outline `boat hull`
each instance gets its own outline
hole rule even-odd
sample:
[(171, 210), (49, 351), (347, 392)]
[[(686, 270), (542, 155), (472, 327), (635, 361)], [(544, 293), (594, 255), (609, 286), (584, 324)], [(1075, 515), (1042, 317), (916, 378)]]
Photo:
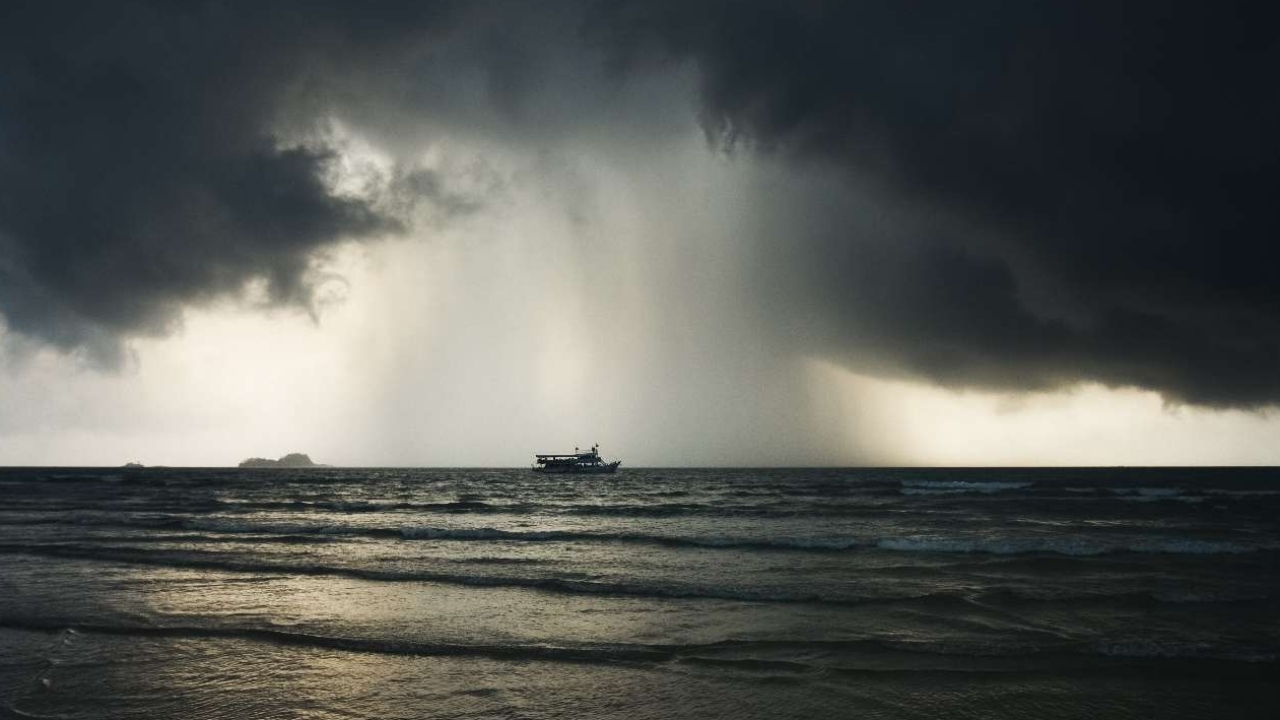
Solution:
[(580, 466), (535, 466), (531, 468), (534, 472), (550, 474), (612, 474), (616, 472), (621, 463), (620, 461), (598, 465)]

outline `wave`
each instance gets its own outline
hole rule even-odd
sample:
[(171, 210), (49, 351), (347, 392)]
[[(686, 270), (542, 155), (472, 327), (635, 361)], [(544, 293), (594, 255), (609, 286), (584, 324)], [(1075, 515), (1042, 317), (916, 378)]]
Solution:
[(1108, 542), (1081, 537), (1029, 538), (981, 538), (928, 536), (880, 537), (798, 537), (752, 538), (728, 536), (691, 537), (620, 533), (594, 533), (571, 531), (511, 531), (488, 528), (402, 528), (400, 532), (407, 538), (443, 540), (494, 540), (524, 542), (551, 541), (596, 541), (641, 543), (703, 548), (731, 548), (826, 552), (873, 548), (898, 552), (981, 553), (1004, 555), (1042, 553), (1078, 556), (1087, 556), (1126, 552), (1138, 553), (1207, 555), (1218, 554), (1241, 554), (1259, 551), (1280, 549), (1280, 542), (1251, 543), (1183, 538), (1133, 538)]
[(990, 494), (1027, 488), (1032, 486), (1033, 482), (993, 481), (949, 481), (927, 480), (902, 480), (901, 485), (901, 495), (944, 495), (970, 493)]
[(1121, 496), (1121, 500), (1139, 502), (1174, 501), (1186, 504), (1198, 504), (1204, 502), (1208, 496), (1196, 495), (1140, 495), (1133, 495)]
[(867, 546), (866, 540), (844, 537), (800, 537), (754, 538), (743, 536), (688, 536), (618, 532), (596, 532), (573, 530), (507, 530), (485, 527), (468, 528), (427, 526), (376, 527), (333, 523), (253, 522), (216, 518), (190, 518), (181, 524), (186, 529), (220, 533), (313, 535), (342, 537), (361, 536), (387, 538), (396, 537), (407, 540), (539, 542), (607, 542), (699, 548), (727, 548), (787, 550), (834, 551)]
[(328, 565), (262, 562), (188, 551), (183, 554), (63, 545), (28, 545), (0, 544), (0, 551), (80, 560), (213, 570), (231, 572), (333, 576), (385, 582), (429, 582), (476, 587), (515, 587), (574, 594), (623, 596), (668, 599), (713, 600), (740, 602), (812, 604), (856, 606), (878, 603), (924, 602), (969, 603), (964, 597), (950, 593), (857, 597), (788, 592), (768, 589), (754, 590), (745, 589), (582, 580), (543, 576), (479, 575), (421, 570), (397, 570)]
[(1124, 500), (1143, 502), (1165, 501), (1170, 500), (1193, 504), (1202, 502), (1206, 499), (1206, 495), (1196, 494), (1187, 495), (1182, 488), (1172, 487), (1106, 487), (1106, 491)]
[(1280, 490), (1249, 490), (1227, 489), (1210, 488), (1202, 491), (1208, 495), (1225, 496), (1233, 498), (1247, 498), (1270, 497), (1276, 497), (1280, 496)]
[(758, 668), (766, 661), (768, 669), (811, 670), (813, 666), (798, 660), (768, 660), (748, 655), (754, 651), (766, 655), (775, 655), (780, 651), (795, 655), (812, 648), (882, 652), (895, 644), (891, 641), (874, 639), (857, 641), (727, 641), (697, 644), (589, 643), (569, 645), (556, 645), (539, 643), (469, 644), (339, 636), (270, 628), (191, 625), (161, 626), (125, 624), (88, 623), (42, 619), (0, 618), (0, 628), (60, 634), (92, 634), (170, 638), (222, 638), (248, 640), (283, 645), (394, 655), (468, 657), (596, 663), (637, 662), (663, 663), (704, 661)]
[[(490, 528), (450, 528), (428, 527), (401, 527), (399, 533), (407, 539), (457, 540), (506, 540), (526, 542), (566, 540), (598, 539), (601, 534), (566, 531), (508, 531)], [(620, 538), (624, 536), (614, 536)]]
[(853, 538), (794, 537), (758, 538), (735, 536), (672, 536), (655, 534), (631, 533), (589, 532), (567, 530), (531, 531), (516, 531), (486, 528), (403, 527), (398, 532), (407, 539), (450, 540), (493, 540), (517, 542), (568, 541), (584, 541), (630, 543), (699, 548), (723, 548), (834, 551), (867, 546), (864, 540)]
[(1010, 555), (1039, 553), (1072, 556), (1093, 556), (1116, 553), (1199, 555), (1235, 555), (1280, 549), (1280, 542), (1145, 536), (1078, 536), (1026, 537), (919, 535), (889, 536), (833, 535), (753, 537), (748, 535), (671, 535), (659, 533), (594, 531), (571, 529), (537, 530), (512, 530), (489, 527), (453, 527), (409, 525), (394, 527), (333, 522), (259, 522), (220, 517), (187, 517), (145, 516), (136, 519), (139, 527), (220, 534), (261, 536), (264, 541), (286, 536), (290, 542), (325, 542), (357, 537), (413, 541), (534, 543), (543, 542), (619, 543), (695, 549), (731, 549), (788, 552), (840, 552), (873, 549), (897, 552), (956, 553)]
[(182, 626), (118, 625), (27, 619), (2, 618), (0, 626), (11, 629), (57, 633), (67, 632), (152, 637), (208, 638), (213, 637), (253, 640), (278, 644), (394, 655), (447, 656), (480, 656), (497, 658), (574, 661), (647, 661), (661, 662), (674, 659), (674, 653), (659, 646), (617, 644), (576, 647), (532, 644), (487, 645), (419, 642), (380, 638), (362, 638), (333, 636), (265, 628), (186, 625)]
[(42, 477), (43, 482), (50, 483), (73, 483), (96, 482), (108, 482), (115, 483), (124, 480), (124, 475), (117, 473), (52, 473)]
[[(332, 511), (342, 513), (363, 513), (408, 511), (422, 513), (463, 514), (524, 514), (544, 512), (565, 512), (577, 514), (613, 514), (615, 506), (565, 506), (524, 502), (514, 503), (491, 502), (473, 499), (435, 502), (387, 501), (369, 501), (289, 500), (285, 501), (263, 500), (223, 500), (219, 502), (225, 506), (239, 510), (277, 510)], [(653, 512), (658, 515), (679, 512), (683, 505), (671, 506), (625, 506), (617, 508), (620, 514)]]
[(390, 529), (368, 528), (337, 522), (263, 522), (234, 520), (226, 518), (186, 518), (180, 520), (180, 525), (183, 529), (219, 533), (271, 535), (276, 534), (337, 536), (371, 535), (385, 536), (394, 535)]
[[(270, 501), (250, 500), (218, 500), (219, 505), (234, 510), (269, 510), (330, 511), (342, 513), (405, 512), (431, 514), (509, 514), (534, 515), (538, 514), (612, 517), (659, 518), (685, 516), (710, 516), (791, 517), (798, 514), (830, 516), (856, 516), (884, 513), (882, 508), (861, 504), (828, 502), (800, 507), (784, 504), (739, 504), (688, 502), (683, 503), (661, 502), (637, 504), (566, 503), (522, 502), (508, 503), (474, 500), (439, 502), (322, 501), (310, 500)], [(687, 492), (659, 493), (653, 497), (686, 496)]]
[(1122, 552), (1157, 554), (1187, 554), (1192, 555), (1241, 554), (1280, 548), (1279, 543), (1243, 543), (1227, 541), (1170, 538), (1156, 539), (1152, 538), (1106, 543), (1091, 539), (1066, 537), (1050, 538), (1003, 539), (999, 538), (956, 538), (929, 536), (883, 538), (875, 543), (877, 548), (905, 552), (952, 553), (978, 553), (1002, 555), (1045, 553), (1073, 556), (1092, 556)]
[(180, 526), (195, 528), (199, 525), (216, 531), (219, 523), (230, 527), (238, 523), (248, 523), (255, 513), (265, 511), (275, 514), (275, 526), (294, 525), (333, 527), (351, 522), (350, 516), (384, 513), (389, 516), (384, 522), (430, 515), (460, 516), (467, 515), (572, 516), (628, 519), (696, 517), (719, 518), (791, 518), (803, 516), (844, 518), (879, 517), (898, 511), (880, 506), (852, 503), (828, 503), (799, 506), (789, 504), (735, 505), (720, 503), (596, 504), (496, 503), (480, 501), (464, 501), (432, 503), (356, 501), (350, 502), (297, 500), (285, 501), (236, 501), (215, 500), (178, 505), (114, 508), (100, 505), (10, 508), (0, 520), (0, 525), (80, 525), (161, 527)]
[(1227, 660), (1255, 663), (1273, 663), (1277, 661), (1277, 653), (1272, 650), (1257, 648), (1232, 646), (1226, 647), (1215, 643), (1162, 640), (1139, 639), (1103, 642), (1095, 644), (1092, 648), (1099, 654), (1111, 657), (1150, 659), (1159, 658), (1175, 658)]
[[(1105, 603), (1108, 607), (1129, 606), (1140, 608), (1164, 604), (1272, 603), (1274, 599), (1268, 594), (1179, 594), (1139, 592), (1064, 594), (1029, 593), (1010, 588), (992, 588), (979, 592), (954, 590), (888, 593), (857, 596), (839, 592), (829, 593), (773, 588), (750, 588), (615, 581), (582, 580), (542, 575), (473, 574), (464, 572), (359, 567), (308, 563), (243, 560), (223, 554), (194, 552), (171, 553), (131, 549), (95, 548), (71, 545), (0, 545), (0, 552), (82, 560), (263, 575), (297, 575), (343, 577), (375, 582), (435, 583), (480, 588), (519, 588), (576, 595), (614, 596), (669, 600), (717, 601), (774, 604), (804, 604), (843, 607), (885, 606), (912, 607), (949, 615), (972, 611), (975, 607), (1036, 605), (1059, 602), (1073, 607), (1085, 604)], [(484, 558), (473, 566), (528, 567), (537, 564)]]
[(1107, 490), (1113, 494), (1122, 495), (1137, 495), (1145, 497), (1172, 497), (1182, 494), (1182, 489), (1174, 487), (1108, 487)]
[[(568, 662), (593, 664), (636, 663), (665, 664), (673, 663), (706, 664), (751, 671), (808, 673), (819, 671), (878, 674), (924, 671), (943, 674), (1018, 674), (1035, 671), (1035, 667), (998, 661), (1009, 658), (1051, 660), (1074, 656), (1092, 664), (1099, 657), (1148, 660), (1226, 661), (1244, 667), (1273, 664), (1277, 658), (1274, 651), (1242, 645), (1141, 640), (995, 645), (987, 643), (935, 643), (879, 637), (844, 640), (728, 640), (706, 643), (580, 643), (559, 645), (543, 643), (449, 643), (378, 637), (354, 637), (274, 628), (209, 625), (142, 625), (0, 617), (0, 628), (64, 635), (85, 633), (132, 637), (169, 638), (213, 638), (251, 641), (287, 646), (386, 655), (449, 657), (481, 657), (502, 660)], [(972, 662), (941, 666), (929, 659), (964, 657)], [(892, 653), (900, 662), (886, 666), (878, 660)]]
[(408, 511), (428, 513), (460, 514), (471, 513), (483, 514), (524, 513), (535, 511), (538, 507), (525, 503), (504, 504), (473, 500), (430, 502), (393, 501), (371, 501), (285, 500), (281, 501), (265, 500), (219, 500), (217, 504), (239, 510), (278, 510), (331, 511), (343, 513), (362, 513)]

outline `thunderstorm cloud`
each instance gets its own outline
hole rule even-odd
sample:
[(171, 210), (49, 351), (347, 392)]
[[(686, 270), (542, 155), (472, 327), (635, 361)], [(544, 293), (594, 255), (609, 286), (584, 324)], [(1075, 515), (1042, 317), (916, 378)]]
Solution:
[[(1174, 402), (1257, 408), (1280, 402), (1280, 284), (1276, 284), (1280, 100), (1270, 86), (1280, 50), (1267, 8), (1202, 3), (649, 1), (641, 2), (475, 3), (8, 3), (0, 15), (0, 312), (11, 332), (110, 361), (130, 337), (170, 333), (184, 310), (264, 282), (271, 303), (305, 307), (313, 301), (316, 259), (337, 243), (395, 236), (412, 220), (396, 199), (410, 192), (467, 213), (478, 201), (450, 196), (446, 178), (397, 169), (398, 182), (354, 192), (333, 181), (344, 147), (328, 128), (338, 118), (384, 144), (442, 128), (536, 151), (547, 143), (635, 143), (637, 134), (659, 135), (670, 110), (697, 117), (711, 154), (765, 158), (788, 167), (792, 177), (835, 177), (838, 193), (783, 191), (742, 219), (753, 292), (745, 311), (765, 319), (763, 340), (859, 369), (957, 386), (1033, 391), (1089, 381), (1155, 390)], [(623, 122), (613, 112), (616, 86), (691, 72), (695, 97), (653, 97)]]

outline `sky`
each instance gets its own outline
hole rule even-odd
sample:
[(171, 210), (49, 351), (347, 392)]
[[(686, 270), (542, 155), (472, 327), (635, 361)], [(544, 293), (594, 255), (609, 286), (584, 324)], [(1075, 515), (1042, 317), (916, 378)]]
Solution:
[(0, 8), (0, 465), (223, 465), (296, 451), (338, 465), (522, 466), (535, 454), (595, 444), (627, 465), (1123, 465), (1280, 464), (1280, 284), (1276, 284), (1280, 97), (1268, 90), (1280, 53), (1268, 7), (1202, 3), (637, 1), (35, 3), (18, 0)]

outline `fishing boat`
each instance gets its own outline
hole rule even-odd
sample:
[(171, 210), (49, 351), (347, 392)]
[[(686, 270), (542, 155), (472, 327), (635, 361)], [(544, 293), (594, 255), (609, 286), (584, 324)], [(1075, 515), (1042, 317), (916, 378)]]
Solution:
[(536, 454), (535, 463), (531, 468), (534, 472), (572, 474), (608, 474), (615, 473), (622, 461), (605, 461), (600, 457), (598, 443), (588, 451), (582, 452), (576, 448), (573, 454)]

